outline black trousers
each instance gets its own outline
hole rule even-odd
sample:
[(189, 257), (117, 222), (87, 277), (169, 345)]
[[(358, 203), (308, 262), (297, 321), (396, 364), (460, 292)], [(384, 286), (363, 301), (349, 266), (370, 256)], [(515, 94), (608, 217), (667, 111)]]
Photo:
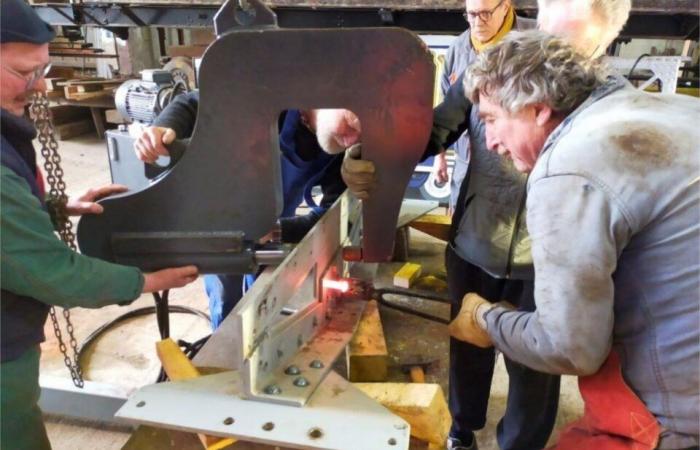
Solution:
[[(505, 362), (509, 377), (509, 386), (506, 411), (497, 428), (497, 438), (501, 450), (534, 450), (544, 448), (553, 428), (557, 413), (560, 383), (560, 377), (534, 371), (505, 357)], [(483, 428), (486, 422), (486, 414), (495, 361), (495, 350), (491, 348), (485, 349), (451, 338), (450, 342), (449, 407), (452, 417), (451, 436), (463, 439), (472, 431)], [(492, 302), (505, 300), (525, 311), (534, 311), (534, 283), (530, 281), (499, 279), (491, 276), (478, 267), (462, 260), (448, 244), (446, 252), (446, 264), (449, 293), (451, 300), (451, 318), (455, 317), (460, 309), (463, 297), (466, 293), (473, 292)]]

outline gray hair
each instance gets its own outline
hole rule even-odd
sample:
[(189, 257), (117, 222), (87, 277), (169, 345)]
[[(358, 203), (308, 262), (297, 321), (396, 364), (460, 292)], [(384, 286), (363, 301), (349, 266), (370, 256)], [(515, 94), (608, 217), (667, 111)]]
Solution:
[(478, 103), (480, 94), (485, 94), (510, 113), (514, 113), (526, 106), (537, 103), (547, 104), (556, 112), (569, 112), (585, 100), (595, 88), (604, 83), (608, 73), (600, 62), (589, 59), (577, 52), (564, 40), (537, 30), (530, 30), (522, 32), (512, 31), (498, 44), (482, 52), (473, 64), (468, 67), (464, 79), (465, 94), (474, 103)]
[(556, 4), (560, 4), (565, 7), (569, 7), (575, 1), (578, 7), (584, 6), (593, 13), (602, 23), (605, 34), (601, 38), (601, 46), (604, 50), (615, 40), (628, 20), (632, 5), (631, 0), (543, 0), (538, 0), (538, 10), (550, 8)]

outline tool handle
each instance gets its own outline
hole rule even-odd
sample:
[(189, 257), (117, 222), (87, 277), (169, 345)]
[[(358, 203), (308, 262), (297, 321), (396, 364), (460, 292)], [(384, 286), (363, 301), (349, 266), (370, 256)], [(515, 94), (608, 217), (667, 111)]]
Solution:
[(415, 383), (425, 383), (425, 374), (423, 368), (420, 366), (414, 366), (410, 368), (410, 377), (412, 382)]

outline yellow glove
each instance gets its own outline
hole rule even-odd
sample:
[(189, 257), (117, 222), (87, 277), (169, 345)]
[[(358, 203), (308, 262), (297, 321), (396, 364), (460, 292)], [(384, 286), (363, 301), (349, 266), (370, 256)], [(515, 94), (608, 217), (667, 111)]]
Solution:
[(479, 347), (486, 348), (493, 345), (489, 335), (485, 329), (485, 324), (483, 320), (483, 314), (495, 306), (475, 293), (467, 293), (463, 298), (460, 311), (453, 321), (449, 324), (448, 328), (450, 335), (456, 339), (467, 342)]
[(361, 144), (358, 143), (352, 146), (346, 151), (341, 170), (342, 177), (348, 188), (354, 195), (360, 199), (365, 200), (369, 198), (369, 194), (375, 183), (375, 167), (372, 161), (364, 160), (361, 159)]

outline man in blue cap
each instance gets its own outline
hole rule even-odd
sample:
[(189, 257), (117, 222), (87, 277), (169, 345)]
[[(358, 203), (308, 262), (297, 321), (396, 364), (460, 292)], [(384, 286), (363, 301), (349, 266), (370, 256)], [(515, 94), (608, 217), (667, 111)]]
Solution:
[[(39, 382), (40, 343), (44, 340), (44, 327), (51, 304), (68, 308), (75, 306), (95, 308), (111, 304), (127, 304), (139, 297), (142, 292), (153, 292), (183, 286), (197, 278), (197, 268), (192, 266), (144, 274), (137, 268), (113, 264), (78, 254), (56, 238), (52, 221), (54, 209), (46, 197), (41, 172), (37, 169), (35, 152), (32, 141), (37, 134), (32, 124), (23, 117), (25, 107), (36, 93), (46, 89), (44, 79), (49, 67), (48, 44), (54, 36), (53, 30), (22, 0), (0, 0), (0, 126), (1, 130), (0, 151), (1, 200), (0, 219), (1, 292), (0, 303), (1, 362), (0, 367), (0, 448), (10, 450), (49, 450), (50, 446), (38, 404), (40, 391)], [(94, 201), (125, 188), (112, 185), (91, 192), (65, 205), (65, 212), (72, 215), (101, 212), (103, 208)]]

